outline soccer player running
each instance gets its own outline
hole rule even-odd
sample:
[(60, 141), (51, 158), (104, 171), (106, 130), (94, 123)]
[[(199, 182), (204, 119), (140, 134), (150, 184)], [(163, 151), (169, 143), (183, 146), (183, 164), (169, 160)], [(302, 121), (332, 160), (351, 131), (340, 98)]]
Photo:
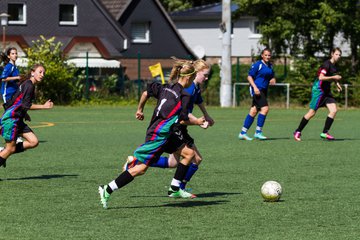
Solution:
[(267, 93), (269, 84), (273, 86), (276, 82), (275, 75), (272, 65), (270, 61), (271, 57), (271, 50), (268, 48), (264, 48), (261, 53), (261, 59), (253, 64), (249, 70), (247, 79), (250, 84), (250, 93), (253, 99), (251, 108), (248, 115), (246, 116), (243, 127), (241, 131), (237, 137), (241, 140), (254, 140), (246, 134), (249, 128), (250, 128), (258, 112), (260, 112), (257, 119), (257, 125), (256, 130), (254, 136), (255, 139), (264, 140), (268, 139), (263, 134), (262, 129), (264, 125), (269, 109), (267, 99)]
[(11, 47), (6, 50), (6, 55), (5, 53), (1, 53), (1, 59), (4, 64), (4, 68), (1, 74), (0, 78), (2, 82), (1, 83), (1, 95), (4, 103), (5, 105), (8, 100), (10, 100), (18, 88), (18, 84), (17, 83), (19, 79), (20, 81), (19, 71), (16, 66), (15, 63), (18, 57), (17, 49), (13, 47)]
[(139, 146), (134, 152), (134, 166), (123, 172), (115, 179), (106, 185), (98, 187), (101, 201), (103, 208), (107, 208), (107, 203), (111, 195), (114, 191), (123, 187), (132, 181), (136, 177), (144, 174), (152, 162), (157, 161), (163, 152), (179, 154), (182, 158), (176, 170), (168, 192), (169, 197), (184, 198), (194, 198), (192, 194), (180, 189), (180, 184), (183, 180), (188, 169), (191, 161), (195, 155), (194, 150), (189, 147), (183, 135), (183, 125), (200, 125), (206, 122), (204, 118), (194, 120), (188, 117), (188, 107), (190, 100), (190, 96), (184, 89), (191, 85), (195, 77), (196, 73), (191, 62), (184, 63), (175, 61), (172, 71), (171, 76), (178, 76), (178, 82), (174, 84), (163, 84), (155, 82), (149, 85), (142, 95), (139, 103), (136, 118), (140, 120), (144, 120), (144, 115), (143, 111), (145, 104), (149, 97), (154, 97), (158, 100), (150, 123), (148, 127), (145, 139), (145, 143)]
[[(6, 102), (10, 100), (15, 93), (18, 88), (18, 82), (20, 79), (19, 71), (15, 63), (18, 57), (17, 49), (14, 47), (9, 47), (3, 54), (2, 52), (0, 58), (3, 63), (4, 63), (4, 67), (2, 72), (0, 76), (1, 82), (1, 87), (0, 91), (4, 106), (5, 106)], [(21, 137), (17, 137), (17, 142), (21, 142), (22, 141)], [(0, 147), (0, 151), (1, 151), (5, 148), (4, 147)]]
[[(194, 62), (194, 67), (196, 72), (196, 76), (191, 86), (185, 89), (191, 96), (190, 102), (188, 110), (189, 112), (188, 116), (195, 121), (198, 119), (194, 116), (192, 112), (193, 112), (194, 104), (198, 105), (203, 114), (205, 119), (205, 123), (199, 126), (206, 129), (211, 126), (215, 123), (208, 113), (203, 103), (203, 98), (202, 100), (200, 85), (207, 81), (210, 71), (210, 67), (204, 60), (200, 59)], [(195, 145), (194, 140), (188, 133), (187, 128), (182, 131), (184, 136), (187, 140), (188, 146), (192, 148), (195, 152), (195, 156), (187, 172), (183, 181), (180, 185), (181, 189), (185, 190), (186, 185), (198, 169), (198, 167), (202, 161), (202, 156), (199, 151)], [(151, 163), (149, 167), (170, 168), (176, 168), (181, 157), (177, 154), (171, 154), (167, 157), (161, 156), (158, 161)], [(133, 157), (129, 156), (123, 168), (124, 171), (131, 167), (133, 162)]]
[(342, 88), (338, 81), (343, 78), (338, 74), (337, 75), (337, 70), (335, 65), (341, 57), (342, 52), (340, 48), (334, 48), (331, 52), (331, 58), (327, 60), (322, 64), (318, 70), (312, 89), (312, 97), (310, 103), (310, 108), (308, 112), (302, 118), (298, 127), (294, 133), (294, 139), (297, 141), (301, 141), (301, 133), (312, 117), (314, 117), (318, 109), (318, 108), (326, 106), (329, 112), (326, 119), (323, 131), (320, 135), (321, 138), (329, 140), (334, 140), (335, 138), (328, 133), (334, 121), (337, 111), (336, 101), (335, 100), (331, 93), (331, 83), (335, 81), (338, 92), (342, 91)]
[[(37, 147), (39, 142), (36, 136), (30, 127), (24, 123), (24, 119), (29, 120), (29, 116), (26, 111), (30, 110), (49, 109), (53, 107), (53, 104), (51, 100), (46, 101), (43, 105), (36, 104), (32, 104), (32, 102), (35, 97), (35, 84), (41, 82), (45, 74), (45, 68), (41, 65), (37, 64), (32, 67), (29, 76), (23, 79), (27, 79), (28, 80), (21, 81), (18, 89), (11, 100), (7, 101), (5, 105), (5, 111), (1, 119), (1, 134), (6, 142), (5, 148), (0, 153), (0, 166), (5, 167), (8, 157), (13, 154), (23, 152), (24, 150)], [(22, 136), (25, 141), (16, 143), (17, 136)]]

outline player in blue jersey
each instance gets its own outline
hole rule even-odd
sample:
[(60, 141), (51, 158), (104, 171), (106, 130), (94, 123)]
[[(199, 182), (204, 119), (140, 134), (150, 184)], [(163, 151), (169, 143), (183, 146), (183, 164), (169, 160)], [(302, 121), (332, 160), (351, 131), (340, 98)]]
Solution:
[(268, 138), (263, 135), (262, 127), (263, 128), (269, 109), (267, 99), (267, 93), (269, 84), (273, 86), (276, 82), (275, 75), (272, 65), (270, 61), (271, 57), (271, 52), (269, 48), (265, 48), (261, 53), (261, 59), (253, 64), (249, 70), (247, 79), (250, 84), (250, 93), (253, 99), (251, 108), (248, 115), (246, 116), (243, 127), (238, 137), (242, 140), (252, 140), (252, 138), (247, 135), (247, 131), (251, 126), (257, 114), (259, 113), (257, 120), (257, 125), (256, 130), (254, 136), (255, 139), (264, 140)]
[(16, 48), (12, 47), (11, 47), (6, 50), (6, 53), (2, 53), (1, 55), (1, 59), (4, 64), (4, 68), (2, 72), (0, 77), (1, 81), (1, 90), (0, 90), (2, 98), (4, 104), (9, 100), (10, 100), (18, 88), (18, 80), (20, 80), (19, 71), (16, 66), (15, 63), (18, 57), (17, 50)]
[(113, 191), (121, 188), (128, 184), (136, 177), (142, 175), (147, 171), (149, 164), (156, 161), (164, 152), (171, 153), (176, 153), (182, 156), (182, 160), (179, 163), (169, 189), (169, 197), (186, 198), (194, 198), (192, 194), (180, 189), (180, 184), (183, 180), (188, 169), (189, 165), (195, 154), (193, 149), (189, 148), (187, 140), (183, 137), (183, 125), (191, 124), (200, 125), (206, 122), (204, 118), (194, 122), (188, 116), (188, 105), (190, 100), (190, 96), (184, 89), (192, 84), (196, 72), (191, 62), (181, 63), (175, 62), (170, 78), (176, 77), (179, 81), (174, 84), (167, 84), (153, 83), (148, 86), (146, 91), (142, 94), (138, 107), (136, 118), (140, 120), (144, 120), (144, 115), (143, 110), (146, 102), (149, 97), (154, 97), (158, 100), (146, 134), (145, 143), (139, 146), (134, 153), (134, 166), (123, 172), (114, 180), (107, 185), (99, 186), (99, 191), (101, 202), (104, 208), (107, 208), (107, 203)]
[(301, 133), (312, 117), (314, 117), (319, 107), (327, 107), (329, 112), (325, 121), (323, 131), (320, 135), (321, 138), (329, 140), (334, 140), (335, 138), (329, 133), (329, 129), (330, 129), (336, 115), (337, 111), (336, 101), (335, 100), (331, 93), (331, 83), (335, 81), (338, 92), (342, 91), (342, 88), (338, 81), (340, 81), (342, 78), (338, 73), (335, 65), (341, 57), (342, 52), (340, 48), (334, 48), (331, 52), (331, 58), (327, 60), (322, 64), (318, 70), (312, 89), (312, 96), (310, 104), (310, 108), (308, 112), (304, 115), (298, 127), (294, 133), (294, 139), (297, 141), (301, 141)]
[[(202, 100), (200, 85), (207, 81), (210, 70), (210, 66), (203, 60), (195, 60), (194, 64), (196, 75), (194, 81), (191, 86), (185, 89), (191, 96), (188, 110), (189, 112), (188, 116), (195, 121), (198, 119), (194, 116), (192, 112), (193, 112), (194, 104), (198, 105), (204, 116), (206, 122), (202, 125), (199, 126), (206, 130), (208, 126), (212, 126), (214, 124), (214, 120), (211, 118), (203, 104), (203, 98)], [(198, 167), (202, 161), (202, 156), (196, 146), (195, 146), (193, 138), (188, 134), (187, 129), (183, 129), (184, 136), (189, 142), (191, 147), (195, 152), (195, 156), (186, 174), (185, 178), (179, 187), (184, 190), (186, 185), (198, 169)], [(180, 159), (180, 156), (175, 154), (170, 154), (169, 157), (160, 157), (158, 161), (150, 164), (151, 167), (170, 168), (176, 168)], [(133, 161), (133, 157), (129, 156), (122, 170), (128, 169), (131, 165)]]
[[(35, 65), (32, 69), (26, 80), (21, 82), (12, 99), (5, 104), (5, 111), (1, 119), (1, 134), (6, 142), (5, 148), (0, 153), (0, 166), (5, 167), (8, 157), (14, 153), (19, 153), (24, 151), (24, 150), (37, 147), (38, 143), (38, 139), (29, 126), (24, 123), (24, 119), (28, 118), (27, 112), (30, 108), (31, 110), (44, 109), (49, 109), (53, 107), (53, 103), (49, 100), (41, 105), (32, 103), (35, 97), (35, 89), (34, 85), (42, 81), (46, 71), (42, 65)], [(17, 136), (21, 136), (24, 140), (23, 142), (16, 143)]]

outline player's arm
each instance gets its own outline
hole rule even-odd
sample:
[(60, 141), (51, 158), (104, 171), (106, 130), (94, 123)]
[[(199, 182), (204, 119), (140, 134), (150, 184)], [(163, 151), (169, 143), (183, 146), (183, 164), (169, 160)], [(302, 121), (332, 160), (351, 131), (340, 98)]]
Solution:
[(201, 104), (197, 104), (198, 106), (202, 112), (204, 116), (206, 121), (207, 121), (210, 126), (214, 125), (215, 121), (211, 118), (206, 109), (203, 103), (199, 103)]
[(144, 120), (144, 115), (143, 111), (146, 103), (149, 97), (148, 94), (147, 90), (146, 92), (145, 90), (142, 94), (142, 95), (139, 102), (135, 117), (137, 118), (135, 119), (142, 120), (140, 121)]
[(3, 82), (14, 80), (20, 80), (21, 77), (19, 76), (10, 76), (12, 72), (12, 68), (6, 66), (3, 71), (0, 77), (1, 81), (5, 81)]
[(260, 92), (256, 85), (252, 76), (250, 75), (248, 75), (247, 79), (250, 85), (251, 85), (254, 90), (255, 95), (259, 95), (260, 93)]
[(43, 104), (31, 104), (31, 105), (30, 109), (33, 110), (38, 110), (49, 109), (53, 108), (53, 104), (54, 105), (52, 101), (51, 100), (50, 98), (49, 100), (48, 100)]
[(269, 82), (270, 85), (275, 85), (276, 83), (276, 79), (274, 78), (272, 78)]
[(2, 78), (1, 80), (5, 82), (8, 81), (16, 80), (20, 80), (20, 76), (16, 76), (12, 77)]
[(185, 125), (200, 125), (204, 124), (205, 120), (205, 118), (203, 117), (198, 118), (194, 117), (195, 118), (189, 118), (186, 120), (182, 120), (181, 119), (180, 124)]
[(324, 81), (336, 81), (336, 82), (342, 79), (342, 77), (340, 75), (326, 76), (322, 73), (320, 73), (319, 78), (319, 80)]
[(204, 123), (205, 121), (205, 117), (197, 118), (193, 115), (188, 113), (188, 108), (190, 101), (190, 95), (183, 95), (182, 98), (182, 102), (181, 100), (182, 106), (181, 111), (179, 115), (179, 123), (183, 125), (200, 125)]

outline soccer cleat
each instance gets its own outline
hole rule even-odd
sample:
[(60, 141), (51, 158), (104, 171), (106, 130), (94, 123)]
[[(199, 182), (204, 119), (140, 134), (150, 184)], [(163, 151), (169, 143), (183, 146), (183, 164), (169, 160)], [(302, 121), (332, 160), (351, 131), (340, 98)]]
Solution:
[(103, 185), (105, 186), (99, 186), (98, 190), (100, 195), (101, 204), (102, 204), (104, 209), (107, 209), (107, 203), (110, 197), (110, 193), (109, 195), (106, 191), (107, 185)]
[(128, 170), (129, 168), (133, 167), (133, 164), (132, 164), (134, 161), (135, 160), (133, 156), (128, 156), (125, 163), (122, 168), (123, 172)]
[(0, 152), (4, 150), (5, 148), (4, 147), (0, 147)]
[(253, 140), (253, 139), (249, 137), (246, 133), (243, 134), (239, 133), (238, 138), (241, 140), (246, 140), (250, 141)]
[(331, 135), (328, 133), (322, 133), (321, 132), (320, 137), (327, 140), (335, 140), (335, 138)]
[(293, 135), (294, 135), (294, 139), (297, 141), (301, 141), (301, 132), (297, 131), (295, 131)]
[(255, 139), (264, 140), (268, 139), (266, 138), (268, 137), (264, 136), (262, 132), (258, 132), (260, 133), (255, 133), (254, 136)]
[(197, 197), (196, 196), (195, 194), (192, 194), (184, 190), (180, 189), (177, 191), (172, 190), (171, 186), (168, 191), (168, 197), (173, 198), (188, 198), (192, 199)]

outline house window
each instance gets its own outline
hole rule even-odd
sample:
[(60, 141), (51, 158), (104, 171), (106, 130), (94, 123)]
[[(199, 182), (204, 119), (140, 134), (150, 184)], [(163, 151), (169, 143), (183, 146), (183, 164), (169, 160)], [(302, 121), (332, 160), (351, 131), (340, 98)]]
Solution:
[(145, 22), (147, 23), (141, 22), (143, 23), (132, 23), (131, 26), (131, 32), (132, 42), (137, 43), (149, 43), (150, 41), (150, 32), (149, 23)]
[(255, 21), (254, 24), (253, 29), (253, 33), (256, 34), (260, 34), (259, 27), (259, 21)]
[(8, 14), (10, 15), (8, 21), (9, 24), (26, 24), (26, 4), (16, 3), (12, 3), (14, 4), (8, 4)]
[(72, 4), (60, 4), (59, 13), (59, 21), (60, 25), (77, 25), (77, 6)]

